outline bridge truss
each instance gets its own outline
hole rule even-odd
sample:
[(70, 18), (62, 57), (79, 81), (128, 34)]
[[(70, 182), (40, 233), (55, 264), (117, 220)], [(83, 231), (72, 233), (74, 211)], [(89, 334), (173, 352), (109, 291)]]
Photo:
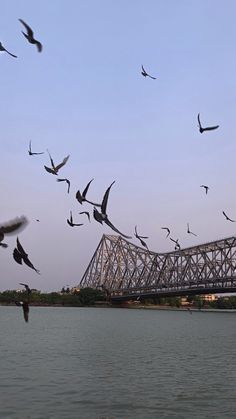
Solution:
[(163, 296), (200, 294), (226, 292), (236, 292), (236, 236), (179, 250), (166, 253), (157, 253), (146, 250), (127, 241), (120, 236), (104, 234), (80, 282), (80, 287), (104, 288), (109, 292), (112, 300), (135, 299), (139, 296), (148, 297), (155, 295)]

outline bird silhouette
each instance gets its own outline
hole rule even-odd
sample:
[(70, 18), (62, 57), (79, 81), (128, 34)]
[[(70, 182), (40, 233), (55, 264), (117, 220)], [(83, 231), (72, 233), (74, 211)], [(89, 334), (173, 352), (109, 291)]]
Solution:
[(3, 46), (1, 42), (0, 43), (0, 51), (4, 51), (5, 52), (11, 56), (15, 58), (17, 58), (17, 56), (11, 53)]
[(13, 255), (14, 260), (19, 264), (22, 265), (22, 261), (29, 267), (34, 270), (35, 270), (36, 273), (40, 274), (40, 271), (36, 269), (29, 259), (28, 256), (28, 255), (23, 248), (20, 242), (18, 236), (16, 242), (17, 246), (18, 247), (14, 248)]
[(58, 175), (58, 173), (59, 169), (63, 167), (67, 162), (70, 156), (71, 155), (66, 156), (63, 160), (62, 163), (61, 163), (56, 166), (55, 167), (54, 162), (48, 150), (46, 151), (48, 152), (51, 163), (51, 165), (52, 167), (50, 168), (46, 166), (44, 166), (45, 170), (50, 173), (54, 175)]
[(30, 156), (35, 155), (45, 154), (43, 153), (45, 152), (32, 152), (31, 144), (31, 140), (29, 143), (29, 148), (28, 153)]
[(70, 219), (67, 219), (67, 223), (72, 227), (77, 226), (81, 226), (84, 224), (75, 224), (73, 221), (72, 211), (70, 211)]
[(181, 248), (179, 244), (179, 240), (178, 242), (179, 239), (174, 240), (174, 239), (170, 237), (170, 240), (174, 242), (175, 244), (175, 250), (179, 250), (178, 249), (180, 250)]
[(167, 232), (166, 239), (170, 234), (170, 229), (166, 227), (162, 227), (162, 229), (166, 230)]
[(38, 52), (41, 52), (43, 47), (42, 48), (42, 44), (34, 38), (34, 34), (33, 31), (28, 24), (21, 19), (18, 20), (24, 25), (24, 26), (27, 31), (27, 35), (26, 33), (22, 31), (22, 33), (26, 39), (27, 39), (29, 43), (34, 44), (35, 44), (38, 50)]
[(203, 128), (200, 121), (200, 115), (199, 113), (197, 118), (198, 120), (200, 134), (201, 133), (205, 132), (203, 131), (209, 131), (214, 130), (220, 127), (219, 126), (219, 125), (207, 127)]
[(142, 64), (142, 69), (141, 73), (144, 77), (148, 77), (152, 79), (156, 80), (156, 78), (148, 74), (144, 68)]
[(20, 216), (22, 217), (18, 217), (5, 223), (0, 225), (0, 246), (5, 248), (9, 246), (5, 243), (1, 243), (4, 239), (5, 235), (11, 235), (12, 233), (15, 234), (16, 232), (20, 232), (23, 228), (25, 228), (28, 223), (28, 221), (26, 217), (24, 216)]
[(89, 222), (92, 222), (90, 220), (90, 216), (89, 212), (85, 211), (78, 213), (81, 214), (85, 214), (88, 218)]
[(205, 188), (206, 195), (208, 193), (209, 187), (205, 185), (201, 185), (200, 187)]
[(191, 234), (195, 236), (197, 236), (195, 233), (191, 232), (189, 227), (189, 223), (187, 223), (187, 233)]
[(22, 307), (23, 311), (23, 314), (25, 322), (28, 322), (29, 320), (29, 302), (27, 301), (22, 302), (21, 300), (21, 302), (15, 301), (15, 304), (18, 306)]
[(58, 177), (57, 182), (66, 182), (68, 186), (67, 191), (69, 195), (70, 187), (70, 181), (69, 180), (65, 178), (61, 179), (62, 178), (59, 179)]
[(31, 294), (31, 290), (29, 286), (27, 284), (23, 283), (18, 283), (23, 286), (24, 286), (26, 290), (28, 295)]
[(98, 211), (94, 205), (93, 215), (95, 220), (100, 223), (103, 224), (103, 222), (107, 225), (113, 230), (122, 236), (126, 238), (133, 238), (120, 232), (111, 222), (108, 218), (107, 212), (106, 211), (108, 199), (111, 187), (115, 182), (114, 180), (110, 186), (109, 186), (104, 195), (101, 206), (101, 212)]
[(135, 226), (135, 237), (141, 242), (142, 246), (146, 247), (148, 250), (148, 247), (144, 240), (141, 239), (148, 239), (148, 237), (146, 236), (140, 236), (137, 231), (137, 226)]
[(93, 180), (92, 178), (87, 185), (82, 193), (78, 190), (76, 194), (76, 198), (81, 205), (84, 203), (82, 202), (86, 202), (93, 205), (94, 206), (101, 207), (101, 204), (94, 203), (86, 199), (86, 196), (91, 183)]
[(225, 216), (226, 220), (233, 222), (235, 222), (235, 220), (230, 219), (223, 210), (222, 212), (224, 216)]

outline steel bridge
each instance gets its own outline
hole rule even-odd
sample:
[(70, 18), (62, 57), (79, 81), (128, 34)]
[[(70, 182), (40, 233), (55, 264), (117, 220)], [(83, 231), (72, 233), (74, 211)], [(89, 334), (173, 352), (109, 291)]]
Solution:
[(120, 236), (104, 234), (80, 282), (80, 287), (102, 288), (108, 292), (112, 301), (133, 300), (139, 297), (146, 298), (157, 296), (173, 296), (196, 295), (214, 293), (236, 292), (236, 237), (232, 237), (166, 253), (156, 253), (132, 244)]

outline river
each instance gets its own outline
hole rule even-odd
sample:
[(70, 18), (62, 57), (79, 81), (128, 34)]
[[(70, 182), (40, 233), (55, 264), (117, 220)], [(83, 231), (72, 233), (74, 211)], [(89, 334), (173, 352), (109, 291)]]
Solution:
[(153, 419), (206, 419), (236, 419), (236, 330), (235, 325), (236, 313), (169, 311), (157, 310), (98, 308), (31, 307), (29, 323), (24, 322), (21, 307), (0, 307), (1, 330), (0, 385), (0, 418), (7, 419)]

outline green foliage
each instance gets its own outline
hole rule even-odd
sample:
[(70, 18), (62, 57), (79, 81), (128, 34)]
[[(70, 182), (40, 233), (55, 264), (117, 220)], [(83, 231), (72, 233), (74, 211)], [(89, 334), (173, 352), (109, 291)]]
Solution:
[[(85, 288), (76, 293), (70, 294), (66, 289), (64, 293), (53, 292), (47, 293), (32, 292), (30, 295), (30, 300), (31, 304), (54, 305), (73, 306), (94, 305), (98, 301), (105, 301), (106, 297), (102, 291), (95, 290), (91, 288)], [(27, 292), (18, 292), (14, 290), (8, 290), (0, 293), (0, 303), (8, 304), (12, 304), (16, 301), (27, 300), (28, 296)]]

